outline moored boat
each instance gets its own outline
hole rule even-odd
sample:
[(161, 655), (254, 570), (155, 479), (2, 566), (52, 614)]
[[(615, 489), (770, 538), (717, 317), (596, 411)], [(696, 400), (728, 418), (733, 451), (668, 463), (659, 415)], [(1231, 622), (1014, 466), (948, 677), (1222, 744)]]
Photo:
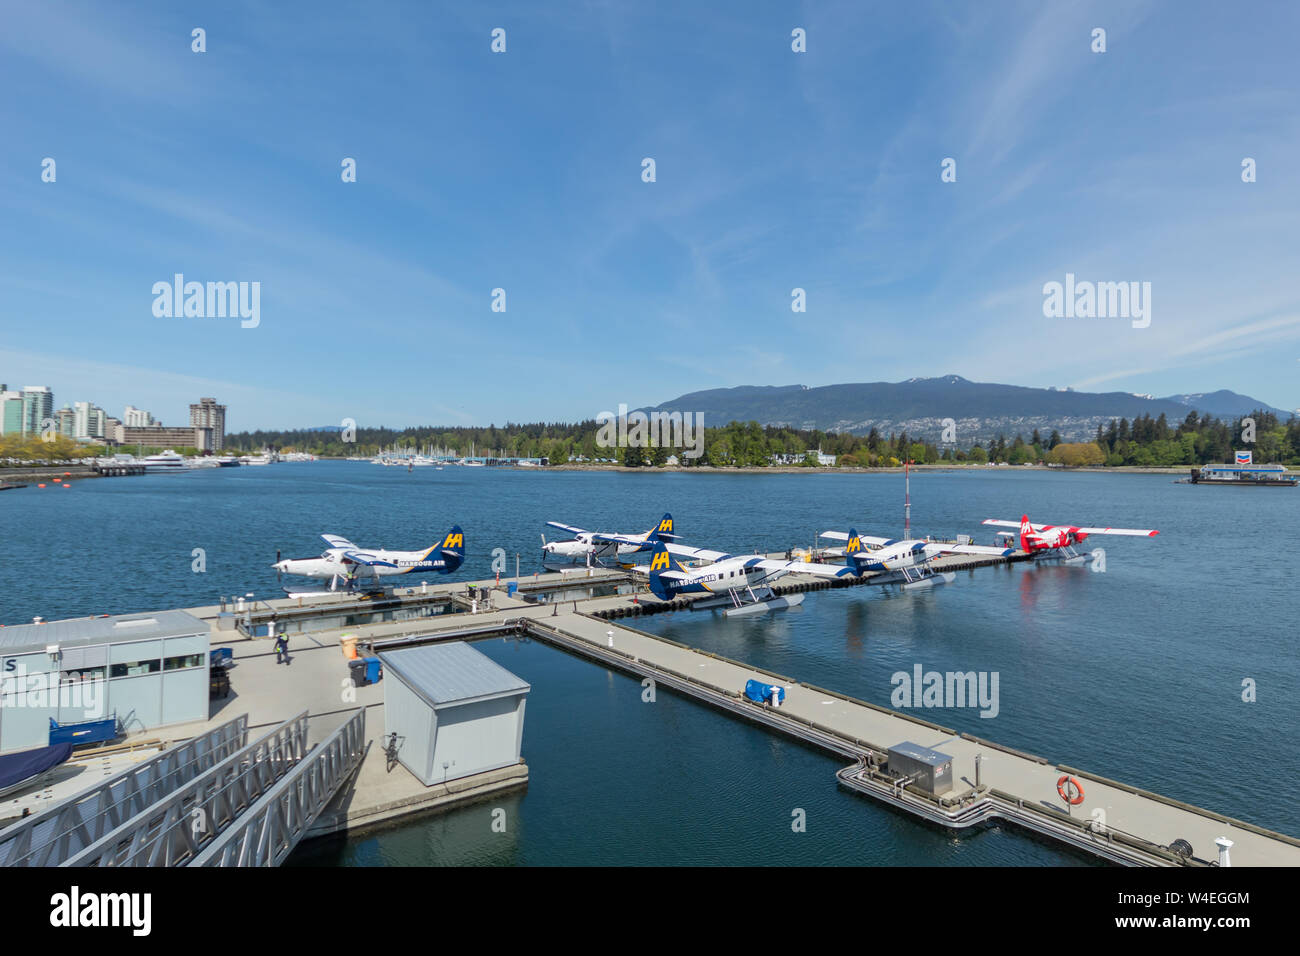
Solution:
[(1295, 487), (1298, 478), (1289, 476), (1285, 466), (1278, 464), (1266, 464), (1258, 465), (1247, 462), (1235, 464), (1209, 465), (1192, 469), (1187, 483), (1202, 485), (1231, 486), (1239, 487), (1247, 486)]

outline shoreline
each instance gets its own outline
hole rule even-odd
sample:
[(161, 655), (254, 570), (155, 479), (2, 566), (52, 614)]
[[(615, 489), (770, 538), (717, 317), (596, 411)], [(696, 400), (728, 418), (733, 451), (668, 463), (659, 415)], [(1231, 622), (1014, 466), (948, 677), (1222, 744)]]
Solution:
[[(772, 474), (904, 474), (904, 467), (826, 467), (780, 466), (770, 467), (658, 466), (628, 467), (616, 465), (598, 465), (579, 463), (568, 463), (561, 465), (552, 465), (538, 471), (570, 471), (642, 473)], [(908, 470), (915, 472), (1029, 471), (1055, 473), (1152, 474), (1187, 477), (1194, 466), (1187, 465), (1163, 467), (1153, 466), (1113, 466), (1057, 467), (1042, 465), (983, 465), (937, 464), (912, 465)], [(1288, 470), (1287, 475), (1295, 475), (1299, 472)]]

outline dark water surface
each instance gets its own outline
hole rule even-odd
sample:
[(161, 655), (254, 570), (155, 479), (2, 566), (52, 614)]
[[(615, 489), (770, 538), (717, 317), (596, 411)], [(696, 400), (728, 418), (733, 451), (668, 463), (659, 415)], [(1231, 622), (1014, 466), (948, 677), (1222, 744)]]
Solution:
[[(973, 708), (925, 709), (927, 719), (1288, 833), (1300, 835), (1300, 807), (1280, 796), (1300, 769), (1294, 543), (1300, 536), (1300, 491), (1179, 486), (1165, 476), (1029, 472), (1004, 468), (965, 473), (923, 473), (912, 476), (913, 533), (974, 533), (980, 543), (993, 543), (985, 517), (1161, 529), (1156, 539), (1092, 538), (1086, 545), (1106, 550), (1106, 569), (1017, 565), (969, 572), (936, 592), (893, 595), (867, 588), (811, 593), (799, 609), (747, 620), (681, 612), (629, 621), (642, 629), (888, 706), (895, 671), (997, 671), (1000, 711), (990, 720)], [(470, 556), (457, 579), (490, 577), (491, 549), (501, 547), (529, 574), (537, 568), (545, 519), (604, 530), (643, 531), (670, 510), (686, 543), (737, 550), (808, 544), (816, 531), (854, 525), (863, 533), (902, 534), (902, 476), (606, 474), (381, 468), (363, 463), (317, 462), (78, 482), (71, 487), (9, 491), (0, 498), (0, 539), (9, 574), (0, 602), (0, 623), (211, 604), (221, 595), (275, 596), (274, 553), (300, 558), (324, 549), (319, 532), (343, 534), (364, 547), (426, 548), (455, 521), (465, 528)], [(532, 776), (527, 792), (297, 852), (294, 862), (344, 865), (688, 863), (1081, 864), (1087, 861), (1003, 828), (957, 839), (836, 788), (839, 761), (661, 690), (655, 703), (642, 703), (639, 682), (533, 642), (488, 640), (477, 647), (531, 683), (523, 746)], [(1258, 702), (1242, 702), (1242, 681), (1256, 681)], [(806, 811), (807, 832), (790, 829), (795, 808)], [(494, 808), (505, 809), (506, 833), (491, 829)], [(207, 571), (196, 574), (194, 549), (202, 549)]]

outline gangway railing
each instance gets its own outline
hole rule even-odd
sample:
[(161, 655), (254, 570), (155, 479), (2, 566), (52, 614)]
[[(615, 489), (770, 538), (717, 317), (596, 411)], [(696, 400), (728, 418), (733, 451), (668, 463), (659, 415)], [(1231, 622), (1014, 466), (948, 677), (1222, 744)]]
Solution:
[(310, 752), (304, 759), (190, 862), (190, 866), (234, 867), (277, 866), (285, 860), (341, 786), (359, 766), (365, 754), (365, 708), (360, 708), (340, 727)]
[(175, 866), (188, 862), (293, 769), (307, 753), (308, 720), (306, 711), (283, 723), (201, 775), (151, 805), (61, 864), (67, 866)]
[(0, 830), (0, 866), (56, 866), (79, 853), (182, 786), (211, 770), (248, 745), (248, 715), (241, 715), (207, 732), (167, 749), (59, 803)]

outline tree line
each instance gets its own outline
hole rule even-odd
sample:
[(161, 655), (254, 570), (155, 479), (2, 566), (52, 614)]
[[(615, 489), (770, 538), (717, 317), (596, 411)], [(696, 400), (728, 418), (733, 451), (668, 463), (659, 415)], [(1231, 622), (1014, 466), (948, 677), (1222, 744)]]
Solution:
[(307, 452), (324, 457), (371, 457), (383, 451), (414, 452), (437, 447), (457, 456), (469, 455), (547, 459), (552, 463), (610, 461), (627, 466), (663, 466), (674, 456), (682, 467), (768, 467), (779, 461), (801, 466), (816, 466), (816, 452), (834, 456), (839, 467), (895, 467), (910, 459), (913, 463), (974, 463), (1171, 466), (1229, 462), (1236, 449), (1253, 449), (1256, 461), (1300, 464), (1300, 420), (1280, 421), (1276, 415), (1262, 410), (1235, 420), (1221, 420), (1192, 411), (1175, 427), (1164, 416), (1114, 420), (1098, 428), (1094, 442), (1065, 442), (1055, 429), (1045, 436), (1038, 431), (961, 447), (902, 432), (884, 434), (874, 427), (865, 435), (732, 422), (725, 426), (705, 428), (701, 456), (686, 458), (681, 448), (651, 447), (606, 448), (596, 440), (600, 425), (594, 420), (577, 423), (541, 423), (478, 427), (358, 428), (347, 442), (342, 432), (313, 430), (240, 432), (226, 435), (226, 450), (233, 453), (255, 452), (265, 447), (280, 452)]

